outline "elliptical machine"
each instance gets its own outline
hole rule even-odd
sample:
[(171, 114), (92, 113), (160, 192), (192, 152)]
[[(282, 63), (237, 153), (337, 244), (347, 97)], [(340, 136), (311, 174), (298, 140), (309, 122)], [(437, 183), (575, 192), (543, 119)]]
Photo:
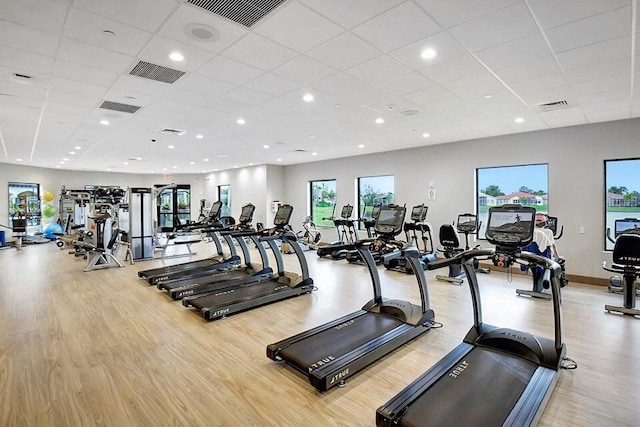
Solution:
[(613, 251), (613, 263), (610, 268), (606, 267), (606, 261), (602, 263), (602, 268), (607, 271), (623, 275), (622, 285), (623, 301), (623, 306), (604, 305), (607, 312), (618, 312), (627, 315), (636, 316), (640, 316), (640, 309), (636, 309), (637, 283), (637, 278), (640, 277), (640, 220), (633, 218), (620, 219), (615, 221), (615, 230), (616, 238), (614, 241), (610, 235), (610, 229), (607, 229), (607, 238), (615, 243)]
[[(441, 245), (437, 250), (442, 252), (445, 258), (452, 258), (461, 253), (470, 249), (469, 242), (469, 235), (475, 235), (482, 224), (478, 222), (476, 214), (466, 213), (458, 215), (455, 230), (453, 225), (449, 224), (445, 224), (440, 227), (439, 234), (439, 238)], [(449, 265), (449, 272), (448, 276), (440, 275), (436, 275), (436, 279), (458, 285), (463, 285), (465, 274), (461, 265), (457, 264)], [(474, 267), (476, 272), (488, 274), (490, 270), (486, 268), (479, 268), (479, 262), (474, 259)], [(463, 233), (465, 237), (465, 247), (461, 248), (457, 233)], [(475, 249), (480, 248), (478, 244)]]
[(355, 241), (356, 232), (354, 222), (354, 220), (350, 218), (353, 212), (353, 205), (348, 204), (342, 207), (340, 218), (331, 217), (322, 219), (329, 219), (333, 220), (335, 226), (338, 234), (338, 241), (332, 243), (328, 245), (318, 247), (317, 254), (320, 257), (328, 256), (334, 259), (344, 259), (347, 254), (347, 250), (350, 249)]
[[(426, 205), (422, 204), (412, 207), (411, 218), (412, 222), (406, 222), (403, 227), (407, 243), (398, 251), (383, 255), (383, 263), (386, 269), (403, 272), (409, 274), (413, 273), (411, 265), (408, 261), (409, 256), (417, 258), (424, 271), (426, 268), (426, 263), (436, 261), (436, 255), (434, 250), (430, 224), (425, 222), (428, 209)], [(421, 234), (418, 238), (418, 230)]]

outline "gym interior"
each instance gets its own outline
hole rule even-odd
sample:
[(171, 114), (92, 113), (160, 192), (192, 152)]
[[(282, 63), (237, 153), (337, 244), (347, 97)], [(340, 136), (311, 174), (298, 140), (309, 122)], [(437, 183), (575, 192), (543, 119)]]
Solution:
[[(392, 204), (407, 207), (425, 204), (436, 258), (443, 261), (437, 230), (465, 213), (484, 214), (482, 171), (542, 164), (545, 178), (532, 184), (516, 172), (501, 182), (503, 197), (525, 185), (539, 191), (542, 202), (526, 202), (557, 218), (563, 232), (556, 245), (565, 261), (568, 284), (547, 300), (518, 296), (515, 289), (531, 288), (532, 276), (516, 266), (499, 268), (486, 256), (479, 262), (492, 273), (477, 275), (485, 322), (553, 339), (558, 320), (553, 310), (561, 304), (562, 362), (527, 422), (509, 424), (638, 426), (640, 409), (633, 403), (640, 387), (639, 316), (607, 309), (636, 295), (636, 276), (602, 269), (623, 262), (614, 258), (615, 218), (640, 218), (637, 174), (612, 172), (619, 161), (640, 167), (640, 127), (635, 44), (636, 1), (492, 1), (482, 5), (470, 2), (391, 1), (353, 2), (294, 0), (270, 2), (272, 9), (248, 26), (197, 6), (199, 2), (173, 0), (108, 3), (28, 0), (23, 2), (0, 2), (0, 74), (0, 225), (0, 322), (1, 425), (330, 425), (351, 426), (390, 425), (383, 415), (390, 402), (461, 343), (475, 320), (468, 273), (460, 286), (435, 279), (447, 269), (424, 270), (430, 307), (436, 315), (429, 330), (353, 372), (340, 371), (339, 385), (323, 391), (310, 384), (304, 371), (267, 358), (268, 346), (361, 309), (372, 299), (372, 267), (317, 256), (313, 249), (303, 252), (314, 291), (208, 320), (139, 278), (140, 271), (213, 257), (219, 249), (208, 239), (193, 241), (193, 247), (168, 240), (160, 255), (139, 260), (124, 240), (111, 261), (97, 255), (93, 262), (106, 268), (89, 268), (92, 255), (106, 251), (92, 244), (57, 245), (68, 233), (61, 201), (69, 189), (90, 193), (99, 187), (124, 190), (124, 214), (113, 208), (109, 217), (134, 238), (132, 189), (147, 189), (152, 196), (142, 221), (153, 224), (154, 244), (175, 230), (160, 230), (161, 194), (165, 189), (189, 188), (184, 220), (196, 222), (215, 201), (223, 201), (226, 215), (237, 219), (248, 202), (254, 205), (253, 224), (271, 228), (282, 205), (294, 206), (287, 225), (297, 234), (316, 207), (313, 182), (330, 181), (334, 187), (329, 199), (336, 218), (342, 205), (354, 205), (353, 220), (365, 215), (361, 178), (392, 177)], [(419, 304), (419, 275), (399, 273), (375, 266), (384, 297)], [(139, 60), (183, 71), (174, 86), (129, 74)], [(29, 217), (27, 202), (9, 191), (17, 183), (38, 185), (36, 213)], [(316, 224), (323, 245), (342, 239), (330, 220)], [(301, 272), (296, 254), (280, 254), (287, 271)], [(140, 107), (134, 113), (105, 109), (104, 101)], [(44, 244), (32, 243), (50, 223), (60, 225)], [(462, 408), (469, 390), (448, 396), (448, 406)], [(469, 236), (471, 247), (496, 248), (479, 234)], [(176, 47), (187, 57), (183, 64), (164, 58)], [(425, 46), (438, 50), (433, 63), (419, 56)], [(490, 390), (473, 393), (491, 411)], [(495, 425), (471, 414), (466, 425)], [(95, 233), (101, 217), (82, 217)], [(15, 227), (22, 218), (38, 220), (24, 230)], [(253, 261), (260, 260), (256, 245), (249, 247)], [(276, 269), (276, 251), (268, 252), (269, 263)], [(355, 220), (358, 240), (368, 236)], [(625, 271), (638, 271), (631, 256)], [(90, 259), (68, 252), (85, 250)]]

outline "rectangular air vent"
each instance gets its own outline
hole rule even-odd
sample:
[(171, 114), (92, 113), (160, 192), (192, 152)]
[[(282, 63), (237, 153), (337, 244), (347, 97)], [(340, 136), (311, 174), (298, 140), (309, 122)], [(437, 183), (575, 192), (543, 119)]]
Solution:
[(175, 129), (171, 128), (163, 128), (160, 130), (160, 134), (161, 133), (180, 136), (186, 133), (186, 131), (184, 130)]
[(185, 74), (185, 72), (173, 69), (159, 65), (150, 63), (143, 61), (141, 61), (131, 70), (130, 75), (134, 75), (140, 77), (162, 82), (172, 84)]
[(100, 108), (105, 109), (133, 114), (138, 111), (142, 107), (126, 104), (109, 101), (104, 101), (100, 107)]
[(570, 107), (569, 106), (567, 100), (561, 100), (563, 101), (558, 101), (540, 104), (538, 106), (541, 111), (546, 112), (544, 111), (549, 111), (561, 109)]
[(187, 0), (187, 2), (201, 8), (218, 15), (224, 17), (249, 28), (275, 9), (286, 0)]

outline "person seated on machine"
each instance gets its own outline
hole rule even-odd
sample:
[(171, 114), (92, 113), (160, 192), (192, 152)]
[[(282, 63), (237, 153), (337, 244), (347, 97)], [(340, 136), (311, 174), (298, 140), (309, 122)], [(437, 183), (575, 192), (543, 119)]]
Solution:
[[(557, 262), (561, 265), (562, 269), (561, 286), (564, 287), (568, 282), (565, 273), (565, 259), (560, 255), (556, 245), (553, 231), (547, 227), (548, 221), (547, 215), (543, 213), (536, 213), (535, 218), (535, 226), (532, 243), (522, 249), (523, 250), (544, 256)], [(533, 272), (534, 276), (534, 282), (542, 279), (542, 272)], [(541, 292), (539, 284), (534, 283), (534, 291)], [(529, 266), (521, 266), (521, 271), (529, 271)]]

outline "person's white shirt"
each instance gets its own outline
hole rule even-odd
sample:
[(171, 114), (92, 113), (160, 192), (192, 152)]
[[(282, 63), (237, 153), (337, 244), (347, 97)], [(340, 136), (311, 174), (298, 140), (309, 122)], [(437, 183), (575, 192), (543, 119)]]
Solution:
[(543, 252), (550, 247), (551, 251), (552, 258), (556, 260), (560, 258), (556, 247), (554, 238), (552, 230), (545, 228), (535, 228), (534, 230), (533, 241), (537, 244), (540, 251)]

